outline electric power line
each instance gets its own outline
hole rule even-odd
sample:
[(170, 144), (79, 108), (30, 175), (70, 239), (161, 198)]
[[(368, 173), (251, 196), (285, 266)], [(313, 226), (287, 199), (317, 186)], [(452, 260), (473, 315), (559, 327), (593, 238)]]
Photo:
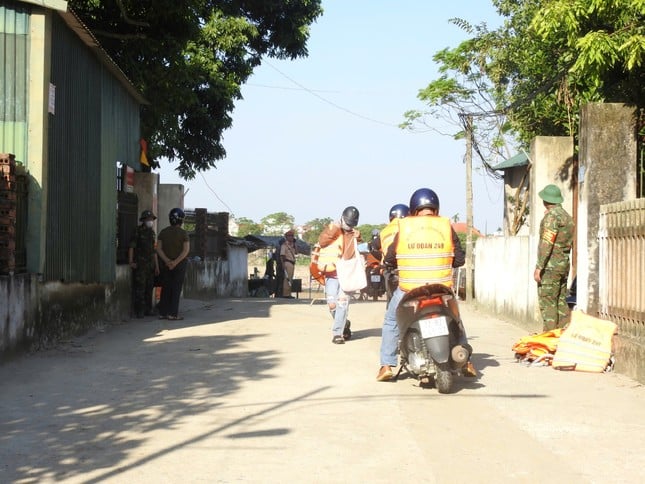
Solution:
[(205, 178), (203, 174), (203, 173), (200, 172), (200, 176), (202, 177), (204, 183), (211, 193), (228, 209), (230, 214), (234, 213), (233, 212), (233, 211), (219, 196), (212, 188), (208, 183)]
[(273, 69), (288, 80), (293, 83), (301, 89), (305, 91), (324, 102), (353, 116), (375, 123), (399, 129), (398, 125), (377, 120), (360, 114), (350, 110), (331, 101), (321, 96), (314, 91), (310, 89), (291, 78), (276, 67), (270, 63), (265, 61), (267, 65)]

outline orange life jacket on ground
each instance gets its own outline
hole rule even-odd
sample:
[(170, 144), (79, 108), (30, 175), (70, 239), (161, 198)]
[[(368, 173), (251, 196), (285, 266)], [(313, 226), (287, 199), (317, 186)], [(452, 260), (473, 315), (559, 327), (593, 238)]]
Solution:
[[(512, 350), (518, 360), (535, 361), (547, 356), (552, 357), (556, 352), (558, 345), (559, 339), (563, 331), (562, 327), (538, 334), (522, 337), (518, 342), (513, 345)], [(546, 359), (547, 364), (551, 364), (551, 358)]]
[(407, 291), (428, 284), (441, 284), (453, 288), (452, 264), (454, 253), (451, 224), (448, 218), (436, 216), (413, 216), (399, 220), (399, 235), (396, 250), (397, 263), (399, 271), (399, 286), (402, 290)]

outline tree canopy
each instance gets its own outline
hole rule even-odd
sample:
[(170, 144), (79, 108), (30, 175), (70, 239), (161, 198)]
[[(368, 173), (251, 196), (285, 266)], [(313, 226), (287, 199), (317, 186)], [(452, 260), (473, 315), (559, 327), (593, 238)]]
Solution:
[(440, 67), (440, 77), (419, 92), (419, 98), (427, 104), (428, 111), (409, 111), (403, 127), (430, 123), (429, 119), (445, 116), (445, 110), (477, 115), (474, 119), (475, 142), (481, 146), (482, 133), (488, 132), (482, 124), (490, 118), (481, 115), (494, 113), (497, 118), (497, 133), (489, 137), (491, 148), (501, 147), (505, 136), (512, 134), (512, 139), (527, 147), (535, 135), (577, 136), (579, 107), (588, 102), (620, 102), (641, 106), (645, 105), (645, 0), (492, 0), (504, 22), (498, 29), (491, 30), (484, 24), (474, 26), (461, 19), (451, 19), (454, 23), (466, 31), (471, 37), (455, 48), (442, 50), (434, 58)]
[(306, 56), (310, 25), (322, 14), (321, 0), (181, 0), (69, 0), (69, 6), (97, 37), (105, 49), (150, 103), (142, 109), (142, 137), (148, 141), (150, 160), (165, 156), (171, 161), (178, 161), (177, 172), (185, 179), (191, 179), (199, 172), (213, 167), (227, 154), (222, 142), (224, 131), (231, 127), (234, 102), (241, 98), (241, 87), (265, 56), (282, 59), (293, 59)]

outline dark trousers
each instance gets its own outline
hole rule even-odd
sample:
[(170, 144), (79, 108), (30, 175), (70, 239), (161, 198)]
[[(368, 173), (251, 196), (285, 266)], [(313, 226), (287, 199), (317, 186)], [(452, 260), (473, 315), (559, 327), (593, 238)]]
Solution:
[(158, 307), (160, 316), (171, 316), (176, 317), (178, 314), (179, 303), (188, 261), (184, 260), (171, 271), (166, 267), (162, 268), (162, 277), (163, 283), (161, 292), (161, 296)]
[(154, 270), (147, 267), (138, 268), (133, 271), (134, 301), (134, 310), (137, 315), (146, 313), (148, 314), (152, 313), (152, 297), (154, 282)]

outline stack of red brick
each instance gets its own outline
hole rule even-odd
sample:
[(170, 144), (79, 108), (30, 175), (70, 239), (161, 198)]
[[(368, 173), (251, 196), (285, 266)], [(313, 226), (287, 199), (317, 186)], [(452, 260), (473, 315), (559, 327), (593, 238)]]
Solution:
[(15, 269), (16, 229), (16, 206), (17, 202), (16, 181), (16, 172), (15, 159), (14, 155), (4, 153), (0, 155), (0, 274), (11, 274)]

